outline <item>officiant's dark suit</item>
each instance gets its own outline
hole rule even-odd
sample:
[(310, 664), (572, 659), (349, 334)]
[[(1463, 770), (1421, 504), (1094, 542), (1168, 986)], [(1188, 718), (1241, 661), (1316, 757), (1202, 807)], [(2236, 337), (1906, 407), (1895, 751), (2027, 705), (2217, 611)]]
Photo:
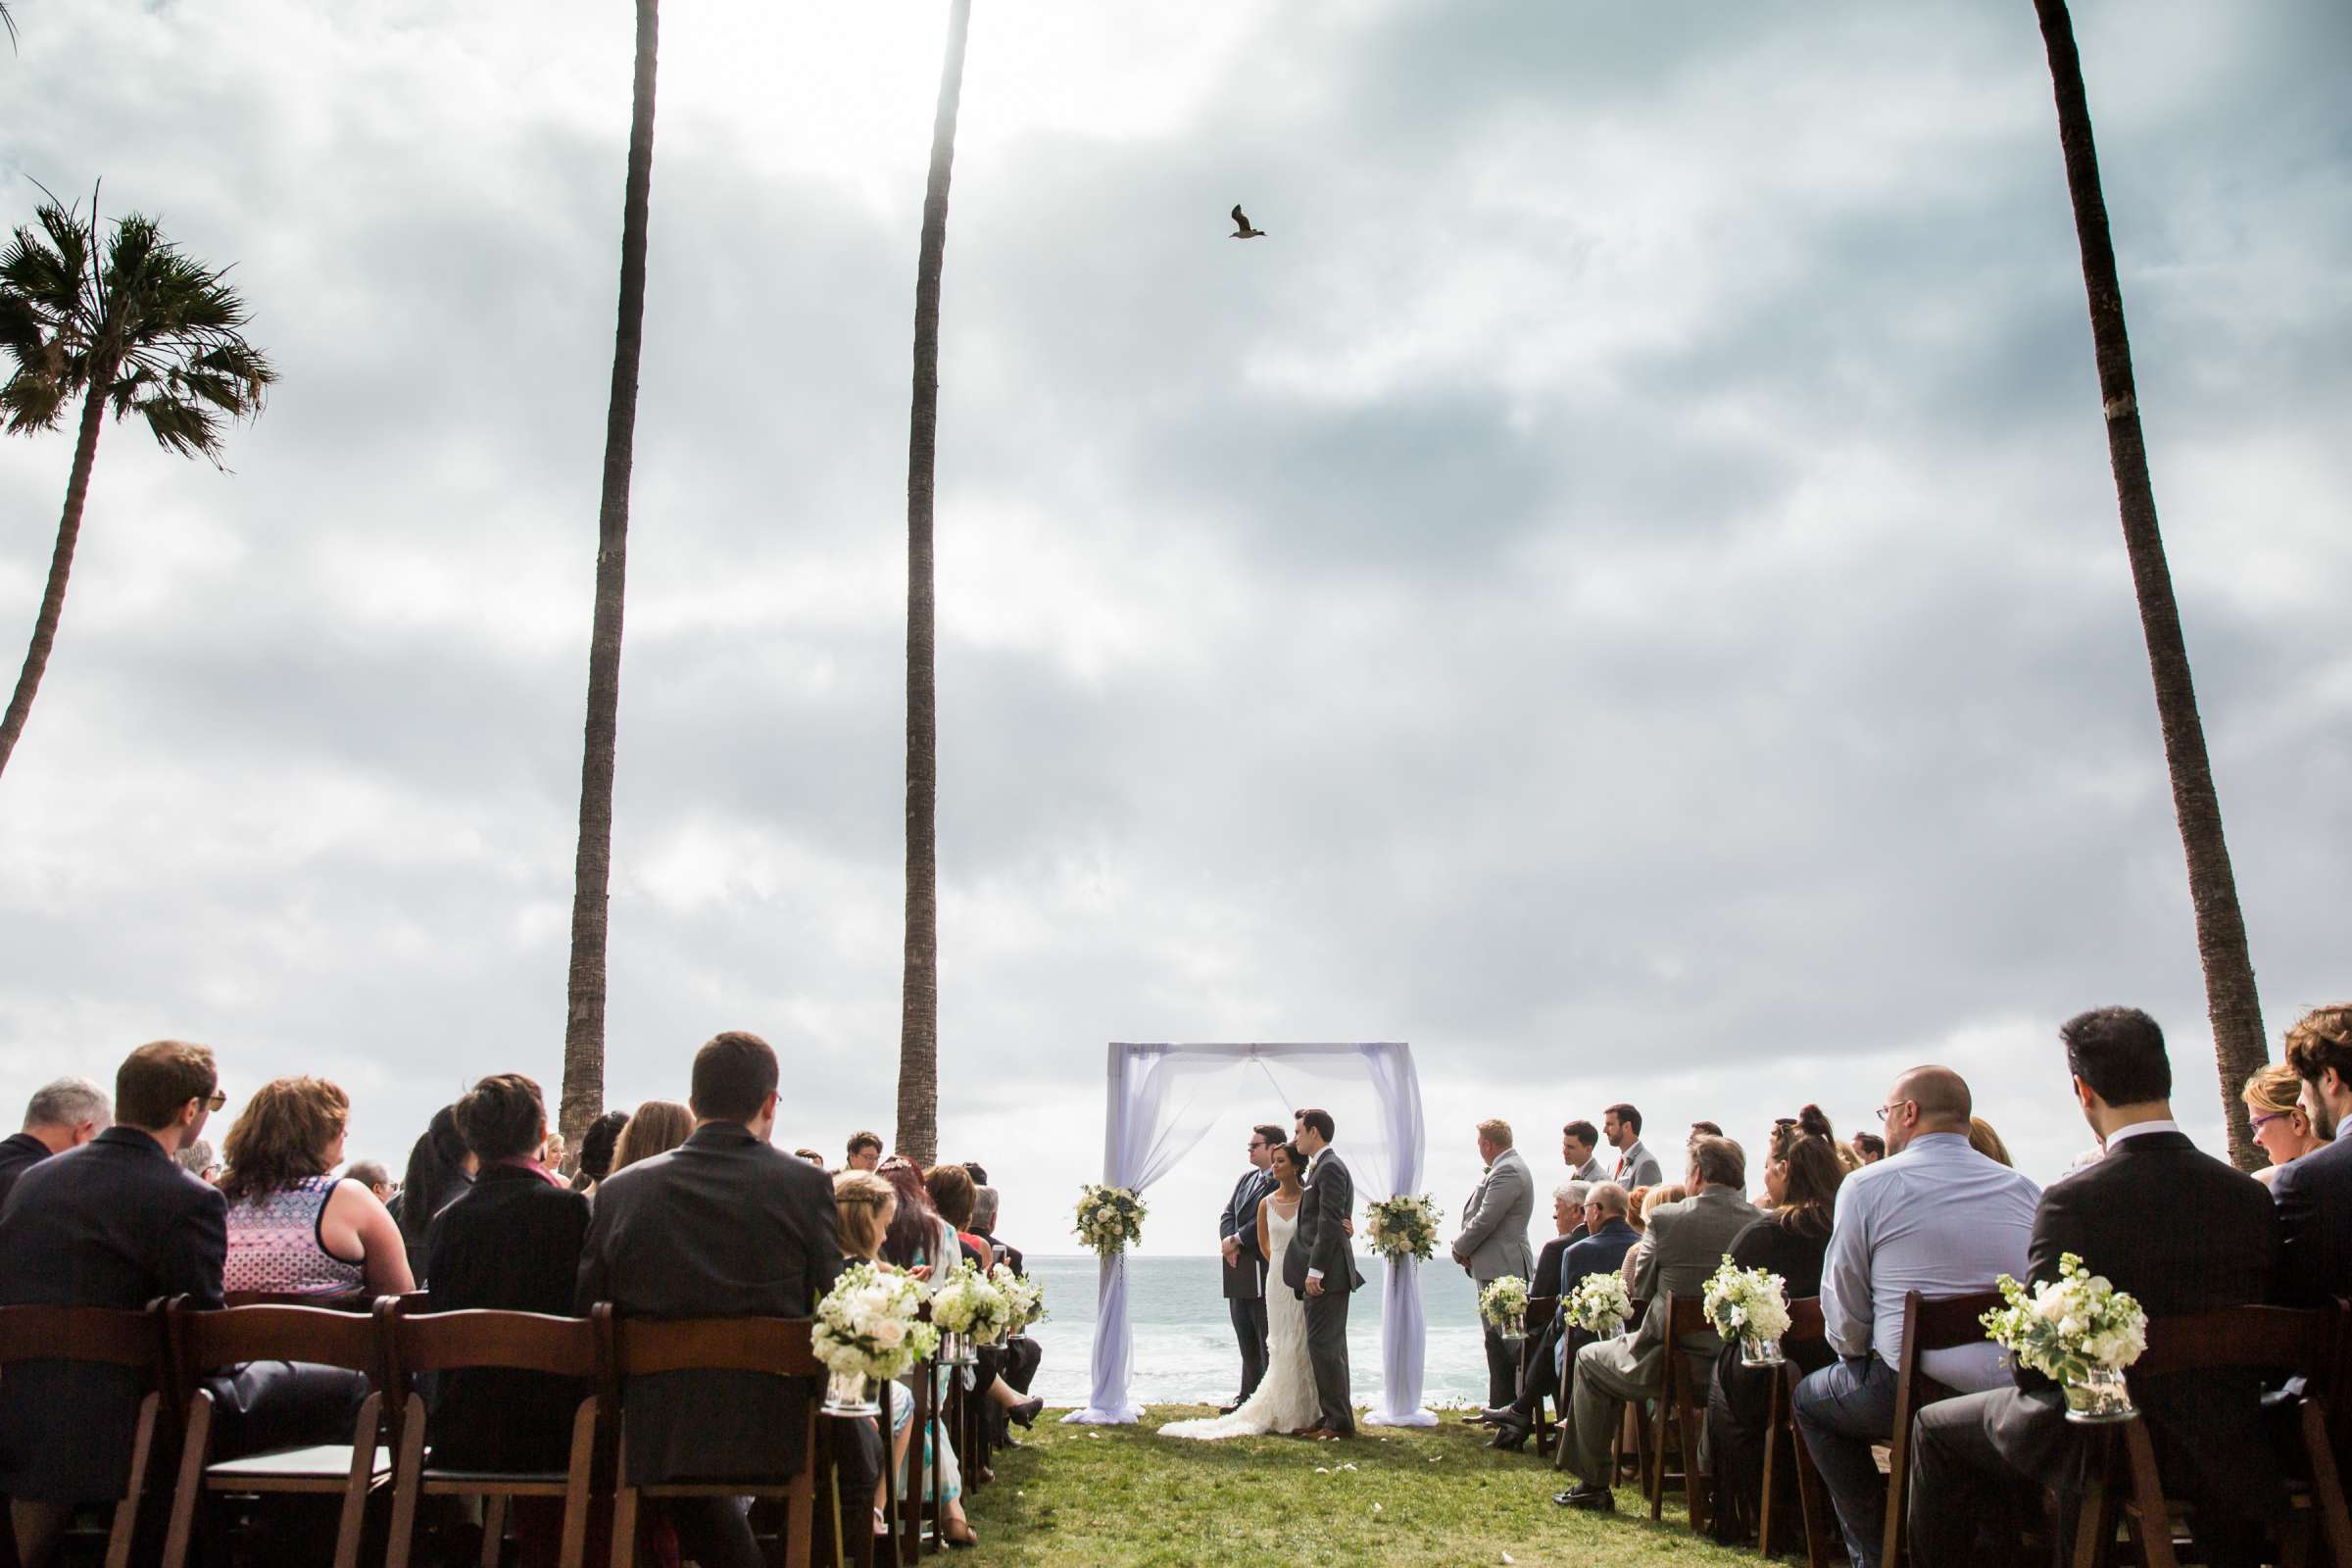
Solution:
[[(1352, 1174), (1329, 1145), (1311, 1156), (1293, 1244), (1285, 1253), (1284, 1280), (1305, 1302), (1307, 1348), (1316, 1385), (1323, 1427), (1342, 1436), (1354, 1433), (1346, 1337), (1350, 1294), (1365, 1284), (1354, 1263), (1350, 1242), (1345, 1228), (1353, 1210)], [(1320, 1277), (1320, 1294), (1307, 1293), (1309, 1272)]]
[[(1243, 1374), (1237, 1404), (1247, 1400), (1259, 1385), (1268, 1361), (1268, 1321), (1265, 1298), (1267, 1261), (1258, 1249), (1256, 1223), (1260, 1204), (1275, 1184), (1267, 1171), (1254, 1166), (1238, 1181), (1218, 1222), (1220, 1243), (1231, 1238), (1239, 1248), (1235, 1261), (1222, 1263), (1222, 1288), (1242, 1354)], [(1252, 1153), (1263, 1139), (1252, 1133)]]
[[(2030, 1284), (2058, 1279), (2061, 1254), (2075, 1252), (2088, 1269), (2134, 1296), (2152, 1317), (2265, 1301), (2278, 1252), (2278, 1224), (2262, 1184), (2199, 1151), (2178, 1130), (2157, 1130), (2110, 1139), (2105, 1158), (2048, 1187), (2040, 1200), (2029, 1251)], [(1916, 1420), (1915, 1469), (1908, 1515), (1915, 1561), (1923, 1568), (1975, 1562), (1976, 1520), (1998, 1513), (2006, 1494), (2046, 1482), (2072, 1493), (2078, 1486), (2082, 1428), (2065, 1422), (2063, 1392), (2047, 1378), (2021, 1365), (2015, 1386), (1927, 1405)], [(2260, 1391), (2254, 1372), (2226, 1370), (2132, 1381), (2134, 1400), (2151, 1430), (2169, 1479), (2194, 1500), (2199, 1539), (2217, 1562), (2248, 1561), (2279, 1484), (2260, 1423)]]

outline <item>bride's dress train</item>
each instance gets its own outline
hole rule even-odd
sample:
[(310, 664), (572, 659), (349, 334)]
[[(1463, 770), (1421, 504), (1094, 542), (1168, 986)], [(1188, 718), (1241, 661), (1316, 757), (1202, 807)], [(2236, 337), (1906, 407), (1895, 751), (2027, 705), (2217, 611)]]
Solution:
[(1269, 1205), (1266, 1211), (1269, 1247), (1267, 1292), (1269, 1366), (1252, 1396), (1230, 1415), (1179, 1421), (1160, 1427), (1158, 1435), (1205, 1441), (1298, 1431), (1315, 1426), (1320, 1420), (1320, 1405), (1305, 1341), (1304, 1303), (1282, 1283), (1283, 1260), (1296, 1230), (1296, 1214), (1287, 1219)]

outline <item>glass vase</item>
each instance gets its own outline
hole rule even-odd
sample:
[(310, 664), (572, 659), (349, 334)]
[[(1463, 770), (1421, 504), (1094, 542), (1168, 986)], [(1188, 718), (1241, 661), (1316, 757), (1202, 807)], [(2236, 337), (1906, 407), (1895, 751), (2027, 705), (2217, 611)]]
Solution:
[(958, 1367), (971, 1365), (977, 1360), (969, 1334), (953, 1331), (942, 1331), (937, 1359), (941, 1365)]
[(878, 1415), (879, 1406), (872, 1396), (871, 1380), (861, 1371), (834, 1371), (828, 1376), (826, 1396), (822, 1406), (822, 1413), (830, 1417), (847, 1418)]
[(2085, 1424), (2105, 1424), (2132, 1420), (2136, 1415), (2124, 1372), (2118, 1368), (2094, 1366), (2088, 1369), (2080, 1380), (2069, 1380), (2065, 1386), (2068, 1421)]
[(1785, 1365), (1786, 1361), (1779, 1339), (1741, 1338), (1740, 1343), (1740, 1364), (1747, 1367), (1767, 1368)]
[(1523, 1340), (1525, 1336), (1525, 1314), (1523, 1310), (1512, 1312), (1503, 1317), (1497, 1325), (1498, 1335), (1505, 1340)]

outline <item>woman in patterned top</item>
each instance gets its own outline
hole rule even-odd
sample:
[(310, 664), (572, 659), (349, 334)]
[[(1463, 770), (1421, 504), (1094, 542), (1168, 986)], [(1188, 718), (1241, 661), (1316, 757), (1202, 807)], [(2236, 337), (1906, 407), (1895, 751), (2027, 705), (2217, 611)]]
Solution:
[(224, 1141), (228, 1171), (220, 1184), (228, 1204), (225, 1291), (335, 1296), (365, 1291), (377, 1296), (409, 1293), (415, 1287), (398, 1225), (365, 1183), (327, 1175), (343, 1158), (349, 1107), (344, 1091), (322, 1079), (297, 1077), (274, 1080), (256, 1092)]

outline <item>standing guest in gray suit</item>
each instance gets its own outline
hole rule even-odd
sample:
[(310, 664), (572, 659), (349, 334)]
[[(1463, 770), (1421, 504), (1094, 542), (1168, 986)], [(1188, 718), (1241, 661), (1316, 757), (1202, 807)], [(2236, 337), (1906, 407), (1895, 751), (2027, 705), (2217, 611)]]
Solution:
[(1222, 1260), (1222, 1287), (1241, 1350), (1243, 1365), (1241, 1391), (1233, 1402), (1220, 1408), (1223, 1414), (1231, 1414), (1254, 1393), (1266, 1369), (1268, 1354), (1268, 1321), (1265, 1298), (1267, 1261), (1258, 1251), (1256, 1241), (1257, 1208), (1274, 1185), (1268, 1171), (1274, 1148), (1286, 1141), (1279, 1126), (1269, 1124), (1253, 1127), (1246, 1152), (1251, 1167), (1240, 1178), (1220, 1217), (1219, 1232)]
[(113, 1125), (112, 1106), (106, 1092), (87, 1079), (65, 1076), (36, 1091), (27, 1105), (22, 1131), (0, 1142), (0, 1206), (24, 1170), (34, 1163), (86, 1143)]
[[(1486, 1171), (1464, 1206), (1462, 1230), (1451, 1245), (1451, 1254), (1482, 1290), (1491, 1281), (1510, 1275), (1532, 1283), (1533, 1258), (1526, 1232), (1533, 1212), (1533, 1174), (1515, 1148), (1509, 1123), (1492, 1118), (1477, 1127), (1477, 1147)], [(1489, 1406), (1509, 1405), (1517, 1395), (1517, 1352), (1494, 1326), (1486, 1324), (1484, 1338), (1489, 1374)]]
[(1631, 1192), (1636, 1188), (1660, 1186), (1664, 1181), (1662, 1165), (1639, 1139), (1643, 1119), (1639, 1109), (1626, 1102), (1609, 1106), (1604, 1113), (1602, 1131), (1605, 1141), (1619, 1152), (1608, 1177)]
[[(1727, 1138), (1701, 1137), (1690, 1148), (1689, 1199), (1660, 1206), (1650, 1214), (1647, 1236), (1639, 1250), (1632, 1299), (1651, 1303), (1635, 1335), (1586, 1345), (1575, 1354), (1570, 1407), (1561, 1449), (1579, 1484), (1553, 1497), (1561, 1505), (1599, 1511), (1612, 1511), (1610, 1439), (1618, 1428), (1624, 1401), (1654, 1396), (1663, 1386), (1667, 1348), (1665, 1297), (1698, 1297), (1739, 1232), (1760, 1216), (1744, 1198), (1744, 1156), (1740, 1145)], [(1678, 1348), (1691, 1358), (1693, 1376), (1704, 1384), (1722, 1345), (1711, 1329), (1689, 1335)]]
[[(832, 1183), (822, 1171), (770, 1146), (780, 1071), (775, 1052), (755, 1034), (727, 1031), (700, 1048), (693, 1064), (690, 1100), (696, 1128), (681, 1146), (613, 1172), (599, 1188), (579, 1265), (577, 1306), (584, 1314), (596, 1301), (610, 1301), (623, 1318), (807, 1317), (843, 1269)], [(800, 1386), (737, 1373), (680, 1372), (634, 1380), (623, 1390), (627, 1478), (635, 1485), (790, 1476), (802, 1469), (807, 1397)], [(675, 1498), (667, 1504), (683, 1555), (710, 1568), (759, 1568), (762, 1562), (739, 1498)]]
[(1594, 1154), (1601, 1136), (1590, 1121), (1580, 1119), (1564, 1124), (1562, 1136), (1562, 1157), (1570, 1172), (1570, 1179), (1590, 1187), (1611, 1179), (1610, 1170)]
[(1332, 1115), (1318, 1107), (1298, 1110), (1294, 1144), (1308, 1159), (1295, 1236), (1284, 1254), (1284, 1280), (1305, 1302), (1307, 1348), (1318, 1397), (1320, 1424), (1303, 1436), (1324, 1440), (1354, 1436), (1346, 1324), (1351, 1295), (1365, 1283), (1354, 1265), (1348, 1231), (1354, 1197), (1351, 1174), (1330, 1146), (1336, 1128)]

